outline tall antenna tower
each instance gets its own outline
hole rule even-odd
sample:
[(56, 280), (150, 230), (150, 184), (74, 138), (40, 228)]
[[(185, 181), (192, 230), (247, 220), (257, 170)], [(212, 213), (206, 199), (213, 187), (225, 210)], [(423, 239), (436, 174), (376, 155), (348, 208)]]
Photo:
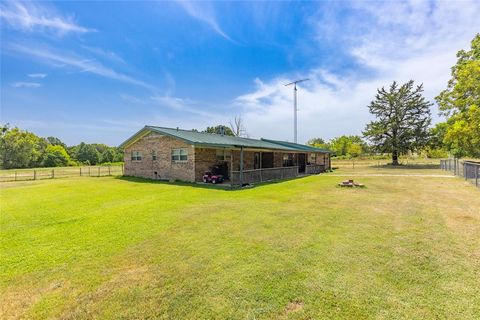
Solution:
[(293, 85), (294, 87), (294, 143), (297, 143), (297, 110), (298, 112), (297, 105), (297, 83), (298, 83), (310, 80), (311, 79), (306, 78), (304, 79), (297, 80), (287, 84), (284, 85), (287, 86)]

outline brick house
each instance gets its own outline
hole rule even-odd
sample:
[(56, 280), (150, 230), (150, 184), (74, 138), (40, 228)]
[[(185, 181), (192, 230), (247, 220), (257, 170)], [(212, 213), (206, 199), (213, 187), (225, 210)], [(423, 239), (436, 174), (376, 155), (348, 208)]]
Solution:
[(124, 150), (125, 175), (166, 180), (179, 180), (193, 182), (201, 182), (204, 172), (210, 170), (214, 165), (219, 165), (226, 170), (224, 174), (231, 184), (239, 184), (273, 180), (323, 172), (331, 167), (330, 156), (330, 151), (290, 142), (265, 139), (253, 139), (179, 129), (150, 126), (146, 126), (120, 145)]

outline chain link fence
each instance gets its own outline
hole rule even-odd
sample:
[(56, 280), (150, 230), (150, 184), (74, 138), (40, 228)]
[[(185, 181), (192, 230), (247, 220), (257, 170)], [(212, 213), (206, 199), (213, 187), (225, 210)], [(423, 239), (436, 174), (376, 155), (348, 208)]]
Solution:
[(0, 182), (15, 181), (20, 181), (35, 180), (48, 179), (72, 177), (80, 176), (99, 177), (104, 176), (123, 175), (123, 165), (114, 165), (110, 166), (92, 166), (70, 167), (46, 168), (25, 169), (11, 170), (0, 170)]
[(462, 177), (466, 180), (474, 184), (478, 187), (480, 187), (480, 162), (470, 161), (466, 160), (452, 159), (445, 159), (440, 161), (440, 168), (443, 170), (452, 172), (454, 175)]

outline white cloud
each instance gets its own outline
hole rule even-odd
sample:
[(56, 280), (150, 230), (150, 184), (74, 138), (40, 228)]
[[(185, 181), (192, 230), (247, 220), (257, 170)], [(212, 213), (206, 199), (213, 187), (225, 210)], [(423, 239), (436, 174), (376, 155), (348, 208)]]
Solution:
[(157, 95), (150, 98), (150, 99), (155, 102), (161, 107), (166, 107), (173, 110), (178, 111), (184, 112), (183, 117), (186, 113), (190, 114), (187, 116), (194, 116), (198, 117), (199, 115), (205, 117), (213, 118), (218, 117), (218, 114), (211, 113), (207, 111), (202, 111), (205, 109), (198, 105), (198, 103), (194, 101), (189, 99), (185, 99), (168, 95)]
[(236, 42), (228, 36), (220, 27), (216, 19), (215, 14), (213, 8), (210, 4), (206, 2), (202, 2), (184, 1), (180, 0), (178, 2), (185, 11), (192, 17), (202, 22), (207, 24), (211, 29), (224, 38), (230, 41)]
[(114, 52), (111, 51), (89, 46), (81, 46), (88, 51), (93, 53), (100, 57), (104, 58), (110, 61), (123, 64), (126, 64), (125, 60), (118, 55)]
[[(300, 77), (308, 77), (312, 80), (301, 85), (298, 92), (299, 106), (299, 142), (304, 142), (313, 137), (331, 138), (343, 134), (360, 134), (371, 117), (366, 106), (374, 98), (377, 88), (390, 85), (393, 80), (404, 82), (413, 79), (418, 84), (423, 83), (426, 97), (431, 101), (445, 88), (450, 75), (451, 67), (456, 63), (456, 51), (468, 47), (476, 32), (480, 31), (478, 19), (480, 15), (480, 2), (441, 2), (429, 3), (414, 1), (407, 2), (360, 3), (356, 9), (355, 21), (344, 21), (343, 29), (335, 31), (347, 44), (346, 50), (358, 64), (368, 71), (346, 75), (320, 68), (314, 68)], [(292, 88), (283, 85), (299, 75), (280, 75), (272, 79), (263, 80), (255, 79), (256, 89), (238, 97), (233, 104), (242, 110), (249, 134), (256, 137), (270, 137), (293, 140), (293, 107)], [(333, 26), (326, 25), (331, 18), (330, 14), (327, 20), (317, 19), (318, 39), (324, 38), (323, 32), (327, 32), (326, 38), (331, 36)], [(434, 118), (439, 119), (435, 108), (432, 113)], [(361, 34), (358, 33), (359, 24), (363, 24)]]
[(34, 2), (4, 1), (0, 7), (0, 16), (4, 22), (14, 29), (25, 31), (52, 31), (60, 35), (63, 35), (69, 33), (86, 33), (94, 30), (83, 27), (79, 25), (75, 22), (73, 17), (65, 17), (56, 12), (56, 10), (47, 7)]
[(38, 78), (42, 79), (48, 76), (46, 75), (48, 74), (42, 73), (33, 73), (26, 75), (31, 78)]
[(12, 87), (19, 88), (37, 88), (42, 86), (42, 84), (33, 82), (15, 82), (11, 84)]
[(148, 89), (154, 92), (158, 90), (156, 87), (150, 84), (119, 72), (107, 67), (96, 61), (75, 55), (57, 52), (48, 47), (40, 47), (33, 45), (11, 44), (6, 48), (16, 53), (28, 55), (36, 58), (45, 63), (52, 64), (56, 66), (62, 67), (66, 66), (75, 68), (81, 72), (87, 72), (108, 78)]

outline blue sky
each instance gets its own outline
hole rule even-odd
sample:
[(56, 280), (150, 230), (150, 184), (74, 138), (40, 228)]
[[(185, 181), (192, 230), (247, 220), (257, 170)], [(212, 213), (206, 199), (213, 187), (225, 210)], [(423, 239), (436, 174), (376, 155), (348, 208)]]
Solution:
[[(299, 91), (299, 141), (304, 142), (313, 137), (331, 138), (341, 134), (360, 134), (370, 117), (366, 106), (375, 94), (376, 88), (389, 85), (393, 80), (404, 81), (411, 79), (424, 84), (426, 97), (432, 100), (446, 85), (457, 50), (468, 47), (475, 33), (480, 31), (480, 3), (471, 1), (333, 2), (110, 2), (43, 2), (1, 2), (1, 122), (19, 126), (43, 136), (54, 135), (68, 143), (99, 142), (116, 145), (146, 124), (153, 125), (202, 129), (209, 125), (229, 122), (236, 116), (243, 116), (248, 136), (292, 140), (292, 89), (282, 85), (293, 79), (308, 77), (311, 81), (304, 83)], [(440, 120), (434, 107), (435, 122)]]

